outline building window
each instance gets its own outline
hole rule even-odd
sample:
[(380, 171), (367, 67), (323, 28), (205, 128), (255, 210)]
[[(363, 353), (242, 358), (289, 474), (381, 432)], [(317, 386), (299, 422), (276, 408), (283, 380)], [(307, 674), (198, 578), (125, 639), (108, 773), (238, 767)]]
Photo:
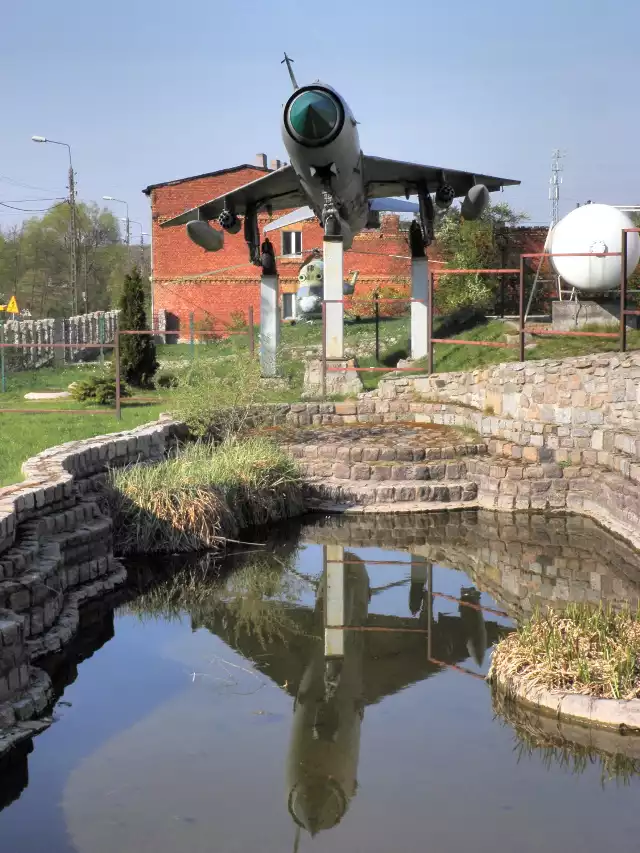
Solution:
[(289, 231), (282, 233), (282, 254), (285, 256), (298, 256), (302, 254), (302, 231)]
[(296, 295), (293, 293), (283, 293), (282, 298), (282, 315), (283, 319), (295, 319), (296, 315)]

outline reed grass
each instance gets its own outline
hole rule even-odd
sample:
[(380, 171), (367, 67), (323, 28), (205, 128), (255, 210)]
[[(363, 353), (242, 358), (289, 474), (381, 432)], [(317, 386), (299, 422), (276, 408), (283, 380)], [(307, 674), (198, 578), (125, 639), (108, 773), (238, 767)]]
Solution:
[(108, 491), (114, 525), (115, 546), (118, 553), (188, 552), (219, 547), (225, 539), (236, 537), (242, 528), (263, 524), (298, 514), (303, 509), (300, 478), (295, 461), (265, 437), (254, 436), (243, 439), (229, 439), (216, 446), (206, 442), (187, 444), (173, 456), (157, 464), (138, 464), (110, 471)]
[(536, 612), (526, 624), (500, 641), (494, 650), (489, 677), (507, 685), (514, 677), (524, 686), (572, 692), (602, 698), (631, 699), (640, 697), (640, 609), (634, 612), (629, 609), (616, 610), (602, 605), (596, 608), (581, 604), (571, 604), (562, 613), (550, 609), (545, 612)]

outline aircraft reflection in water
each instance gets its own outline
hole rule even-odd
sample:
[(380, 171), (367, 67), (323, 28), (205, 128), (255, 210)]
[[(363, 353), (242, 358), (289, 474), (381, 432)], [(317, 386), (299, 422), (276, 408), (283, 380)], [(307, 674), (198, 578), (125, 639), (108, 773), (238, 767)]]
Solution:
[[(495, 622), (485, 621), (479, 603), (481, 594), (473, 587), (462, 590), (457, 614), (433, 613), (432, 565), (423, 558), (412, 555), (410, 579), (397, 580), (380, 588), (371, 588), (365, 560), (337, 545), (324, 545), (324, 569), (316, 588), (316, 602), (313, 610), (295, 604), (287, 609), (289, 623), (270, 638), (268, 657), (254, 634), (238, 622), (223, 602), (205, 625), (294, 697), (294, 712), (287, 760), (286, 805), (296, 826), (314, 835), (339, 824), (356, 792), (361, 729), (365, 708), (451, 666), (465, 670), (457, 665), (471, 657), (481, 666), (487, 649), (505, 630)], [(409, 609), (414, 617), (368, 613), (372, 597), (388, 589), (409, 584)]]

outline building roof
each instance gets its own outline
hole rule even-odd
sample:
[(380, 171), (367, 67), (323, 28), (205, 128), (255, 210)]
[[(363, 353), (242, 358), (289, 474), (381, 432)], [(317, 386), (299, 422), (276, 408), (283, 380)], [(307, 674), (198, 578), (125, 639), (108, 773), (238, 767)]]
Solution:
[(246, 169), (252, 169), (268, 173), (271, 169), (262, 167), (254, 164), (242, 164), (240, 165), (210, 172), (153, 184), (146, 187), (142, 191), (145, 195), (150, 195), (151, 191), (159, 187), (172, 186), (191, 181), (203, 178), (214, 177), (236, 172)]

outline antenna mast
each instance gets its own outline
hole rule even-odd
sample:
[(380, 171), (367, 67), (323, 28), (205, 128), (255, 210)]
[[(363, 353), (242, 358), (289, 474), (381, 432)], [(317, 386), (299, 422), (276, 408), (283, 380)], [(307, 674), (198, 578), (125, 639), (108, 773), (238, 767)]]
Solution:
[(550, 224), (552, 229), (556, 225), (559, 219), (559, 209), (560, 187), (562, 183), (562, 178), (560, 174), (562, 171), (562, 167), (560, 163), (561, 158), (565, 156), (559, 149), (553, 150), (549, 194), (549, 198), (551, 205)]

